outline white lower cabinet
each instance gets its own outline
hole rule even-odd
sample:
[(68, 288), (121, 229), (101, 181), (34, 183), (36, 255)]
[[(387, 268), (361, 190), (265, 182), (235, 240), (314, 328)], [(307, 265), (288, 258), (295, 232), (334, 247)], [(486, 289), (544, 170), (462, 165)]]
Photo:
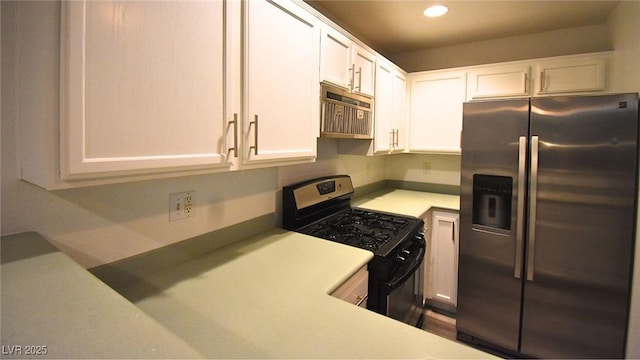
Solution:
[(367, 267), (365, 266), (360, 269), (350, 278), (334, 291), (331, 295), (355, 305), (366, 308), (368, 295), (368, 274)]
[(462, 105), (465, 100), (466, 76), (465, 72), (425, 72), (421, 73), (409, 74), (410, 90), (410, 106), (408, 140), (408, 152), (440, 153), (445, 154), (459, 154), (463, 110)]
[(446, 311), (454, 312), (457, 305), (457, 287), (458, 265), (459, 235), (458, 225), (459, 217), (458, 213), (445, 211), (431, 211), (431, 227), (427, 235), (430, 234), (429, 241), (429, 258), (428, 265), (426, 270), (427, 274), (425, 278), (425, 291), (428, 305), (439, 308)]

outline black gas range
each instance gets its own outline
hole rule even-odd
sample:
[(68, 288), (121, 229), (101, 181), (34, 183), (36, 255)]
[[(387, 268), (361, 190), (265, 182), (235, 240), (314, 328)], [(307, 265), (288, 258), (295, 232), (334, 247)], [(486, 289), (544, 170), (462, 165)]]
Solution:
[(357, 208), (349, 208), (325, 219), (300, 228), (299, 232), (318, 237), (370, 250), (379, 256), (387, 256), (396, 245), (396, 240), (410, 235), (415, 221), (392, 214), (383, 213)]
[(353, 207), (350, 203), (354, 191), (351, 179), (348, 175), (337, 175), (313, 179), (283, 187), (283, 228), (324, 239), (373, 251), (374, 257), (368, 265), (369, 277), (367, 308), (374, 311), (416, 326), (421, 326), (424, 297), (424, 270), (423, 265), (426, 249), (423, 231), (423, 220), (414, 217)]

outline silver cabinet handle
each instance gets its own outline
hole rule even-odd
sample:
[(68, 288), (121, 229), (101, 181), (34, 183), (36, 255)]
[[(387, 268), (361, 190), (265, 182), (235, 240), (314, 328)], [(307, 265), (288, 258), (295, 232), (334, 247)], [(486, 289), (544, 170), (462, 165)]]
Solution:
[(456, 222), (454, 221), (452, 221), (452, 238), (451, 238), (453, 243), (455, 243), (455, 230)]
[(539, 92), (544, 92), (545, 88), (545, 73), (546, 72), (542, 71), (540, 73), (540, 88)]
[(524, 87), (524, 94), (528, 94), (529, 93), (528, 90), (529, 75), (528, 72), (525, 72), (524, 75), (524, 79), (523, 83)]
[(258, 114), (254, 115), (254, 121), (249, 122), (249, 126), (250, 128), (253, 123), (254, 129), (254, 145), (253, 145), (249, 147), (250, 153), (253, 148), (253, 152), (257, 157), (258, 153)]
[(529, 219), (529, 230), (527, 246), (527, 281), (533, 281), (534, 273), (535, 245), (536, 239), (535, 229), (536, 225), (537, 190), (539, 156), (539, 140), (538, 136), (532, 136), (531, 141), (531, 173)]
[(518, 178), (517, 201), (517, 210), (516, 243), (515, 256), (514, 273), (514, 277), (518, 279), (521, 278), (522, 271), (523, 251), (523, 240), (524, 236), (523, 232), (524, 224), (525, 197), (526, 179), (526, 159), (527, 139), (524, 135), (519, 138)]
[[(356, 72), (358, 75), (358, 84), (357, 89), (360, 93), (362, 90), (361, 91), (362, 74), (362, 69), (363, 68), (359, 67), (357, 72)], [(354, 67), (355, 69), (355, 64)]]
[(229, 128), (232, 124), (234, 128), (234, 140), (233, 147), (228, 148), (228, 153), (232, 151), (234, 152), (234, 157), (238, 158), (238, 147), (237, 149), (238, 143), (238, 114), (234, 112), (233, 119), (234, 120), (229, 121), (228, 124)]
[(349, 85), (349, 89), (353, 91), (355, 79), (355, 64), (351, 64), (353, 65), (349, 68), (349, 72), (351, 73)]
[(357, 301), (355, 305), (358, 306), (360, 306), (363, 302), (367, 300), (368, 296), (368, 294), (364, 295), (358, 295), (356, 299), (356, 301)]
[(390, 147), (393, 150), (397, 148), (399, 144), (399, 129), (392, 129), (392, 130), (390, 133)]

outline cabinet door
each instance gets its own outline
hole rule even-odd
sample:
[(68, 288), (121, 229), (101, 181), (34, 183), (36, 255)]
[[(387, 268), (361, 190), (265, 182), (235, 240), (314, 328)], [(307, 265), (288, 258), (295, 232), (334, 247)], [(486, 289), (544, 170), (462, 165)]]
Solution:
[(354, 45), (353, 50), (353, 71), (355, 72), (353, 76), (353, 91), (365, 95), (374, 96), (376, 61), (375, 55), (359, 47)]
[(321, 43), (321, 51), (320, 74), (322, 81), (326, 81), (346, 88), (350, 91), (370, 96), (374, 95), (376, 60), (375, 55), (356, 45), (344, 35), (326, 25), (322, 30)]
[(328, 27), (322, 28), (320, 71), (322, 80), (350, 89), (351, 85), (351, 42), (346, 36)]
[(374, 149), (375, 153), (403, 151), (405, 147), (405, 142), (406, 106), (406, 77), (388, 64), (382, 62), (378, 62), (376, 71), (375, 92), (376, 93), (374, 118), (375, 122)]
[(149, 2), (115, 1), (66, 1), (63, 13), (61, 64), (61, 178), (66, 179), (109, 176), (121, 174), (167, 171), (181, 168), (228, 167), (224, 152), (224, 46), (225, 27), (222, 1), (206, 2)]
[(315, 18), (292, 2), (286, 1), (246, 1), (245, 6), (245, 80), (245, 115), (243, 127), (244, 159), (246, 163), (255, 163), (263, 161), (292, 160), (303, 158), (312, 159), (316, 156), (316, 139), (319, 134), (319, 43), (320, 37), (319, 26)]
[(466, 82), (465, 73), (436, 73), (434, 74), (422, 74), (410, 77), (410, 95), (411, 99), (409, 121), (409, 151), (420, 152), (445, 153), (460, 153), (460, 137), (462, 126), (462, 105), (465, 100), (465, 88)]
[(587, 57), (585, 58), (572, 58), (541, 62), (536, 67), (539, 76), (537, 85), (535, 88), (535, 95), (557, 94), (564, 93), (587, 92), (598, 92), (606, 90), (606, 57)]
[(424, 221), (424, 225), (423, 232), (424, 232), (427, 250), (427, 254), (424, 259), (425, 263), (424, 268), (424, 287), (425, 303), (429, 302), (429, 300), (433, 298), (433, 288), (432, 284), (433, 280), (432, 278), (433, 268), (433, 245), (432, 247), (433, 235), (432, 229), (433, 223), (432, 218), (434, 209), (429, 209), (425, 215), (421, 217)]
[(468, 73), (468, 100), (491, 98), (511, 97), (530, 96), (529, 79), (530, 65), (511, 65), (509, 66), (501, 66), (489, 67), (471, 70)]
[(242, 25), (241, 21), (242, 17), (242, 4), (238, 1), (225, 1), (226, 11), (226, 18), (227, 30), (225, 52), (225, 79), (226, 135), (225, 135), (227, 154), (227, 159), (232, 162), (232, 170), (238, 169), (241, 162), (241, 155), (242, 149), (241, 145), (242, 107), (242, 73), (243, 69), (242, 62)]
[(445, 212), (433, 211), (433, 220), (431, 246), (432, 267), (432, 289), (431, 293), (434, 300), (456, 307), (457, 303), (458, 252), (459, 245), (458, 236), (458, 214)]
[(405, 151), (406, 145), (407, 131), (406, 133), (407, 117), (407, 79), (405, 75), (398, 72), (394, 73), (393, 90), (394, 98), (393, 97), (394, 108), (394, 126), (396, 130), (395, 135), (395, 145), (391, 151)]
[(368, 273), (366, 265), (359, 270), (350, 278), (334, 291), (331, 295), (346, 301), (350, 303), (361, 307), (366, 308), (368, 295)]
[(395, 128), (393, 127), (394, 119), (394, 86), (393, 88), (395, 74), (391, 67), (379, 62), (376, 74), (376, 97), (374, 105), (375, 107), (374, 117), (375, 121), (374, 147), (374, 152), (388, 152), (392, 151), (395, 141)]

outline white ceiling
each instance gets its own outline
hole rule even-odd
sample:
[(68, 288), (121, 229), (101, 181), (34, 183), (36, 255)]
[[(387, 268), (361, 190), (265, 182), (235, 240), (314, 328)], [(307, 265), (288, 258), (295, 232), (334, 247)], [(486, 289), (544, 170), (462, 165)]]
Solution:
[[(447, 0), (441, 1), (421, 0), (304, 0), (311, 6), (382, 54), (388, 57), (394, 54), (410, 51), (456, 45), (466, 43), (575, 27), (604, 24), (619, 1), (597, 1), (589, 0), (555, 1), (551, 0), (543, 1), (514, 0), (492, 1)], [(449, 13), (439, 18), (427, 18), (422, 13), (425, 8), (436, 3), (446, 4), (449, 8)]]

